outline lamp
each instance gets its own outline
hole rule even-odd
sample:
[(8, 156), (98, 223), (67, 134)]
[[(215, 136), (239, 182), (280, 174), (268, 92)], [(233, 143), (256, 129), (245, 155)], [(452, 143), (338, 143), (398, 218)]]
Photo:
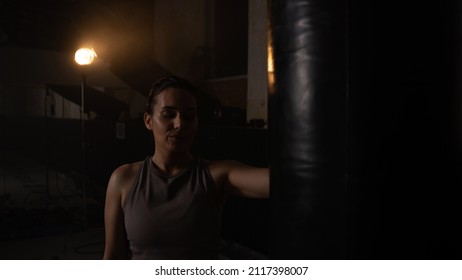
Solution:
[(91, 48), (81, 48), (77, 50), (75, 54), (75, 61), (80, 65), (88, 65), (92, 64), (94, 60), (97, 56), (95, 51)]
[(82, 66), (81, 81), (81, 101), (80, 108), (81, 130), (81, 141), (82, 163), (82, 181), (83, 203), (84, 227), (87, 228), (87, 212), (86, 189), (86, 177), (85, 179), (86, 172), (86, 168), (85, 161), (86, 163), (85, 146), (85, 120), (84, 116), (85, 102), (85, 94), (86, 84), (85, 67), (86, 67), (92, 64), (94, 60), (97, 56), (95, 51), (91, 48), (79, 48), (75, 53), (75, 62)]

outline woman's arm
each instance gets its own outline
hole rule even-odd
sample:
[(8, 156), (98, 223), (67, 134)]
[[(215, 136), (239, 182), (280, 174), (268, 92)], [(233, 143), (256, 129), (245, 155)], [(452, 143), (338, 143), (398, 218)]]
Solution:
[(210, 163), (209, 168), (216, 181), (221, 182), (224, 187), (232, 194), (238, 195), (251, 198), (269, 198), (269, 169), (250, 166), (246, 164), (236, 161), (227, 160), (225, 161), (219, 161)]
[(126, 180), (127, 172), (127, 166), (122, 166), (115, 170), (111, 176), (107, 187), (105, 207), (104, 217), (105, 221), (105, 246), (103, 259), (129, 259), (129, 251), (124, 222), (124, 217), (122, 207), (122, 201), (123, 187)]

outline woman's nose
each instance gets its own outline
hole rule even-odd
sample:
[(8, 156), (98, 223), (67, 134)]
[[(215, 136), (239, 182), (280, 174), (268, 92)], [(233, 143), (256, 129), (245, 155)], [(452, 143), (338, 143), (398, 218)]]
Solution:
[(174, 120), (174, 128), (178, 130), (182, 128), (183, 124), (183, 120), (181, 116), (179, 115), (181, 114), (177, 114), (177, 115)]

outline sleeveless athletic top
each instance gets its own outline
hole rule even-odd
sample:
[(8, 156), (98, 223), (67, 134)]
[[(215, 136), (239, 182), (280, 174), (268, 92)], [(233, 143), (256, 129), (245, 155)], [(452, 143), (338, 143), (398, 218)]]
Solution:
[(126, 199), (123, 209), (125, 226), (128, 240), (133, 259), (218, 259), (220, 215), (217, 200), (217, 191), (207, 165), (203, 159), (196, 157), (190, 166), (176, 175), (168, 176), (161, 174), (148, 156), (143, 162), (136, 180)]

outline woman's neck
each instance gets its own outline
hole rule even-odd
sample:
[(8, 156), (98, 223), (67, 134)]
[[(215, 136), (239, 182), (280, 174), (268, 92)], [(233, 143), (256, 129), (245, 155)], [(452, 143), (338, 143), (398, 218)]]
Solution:
[(158, 169), (163, 173), (170, 175), (174, 175), (183, 170), (190, 164), (193, 159), (193, 155), (189, 152), (177, 153), (163, 153), (159, 151), (155, 151), (155, 152), (151, 159)]

